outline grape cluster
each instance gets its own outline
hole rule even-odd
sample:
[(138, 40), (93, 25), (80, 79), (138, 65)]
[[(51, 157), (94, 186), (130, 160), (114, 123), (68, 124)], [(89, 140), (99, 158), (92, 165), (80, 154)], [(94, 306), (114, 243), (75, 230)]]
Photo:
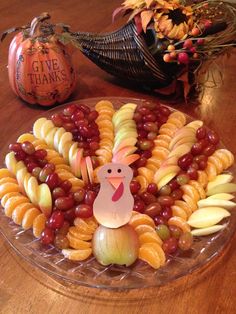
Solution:
[(98, 113), (96, 110), (92, 110), (87, 106), (82, 104), (78, 105), (74, 104), (71, 104), (64, 109), (61, 113), (56, 113), (51, 116), (51, 119), (56, 127), (63, 127), (67, 131), (72, 133), (74, 141), (78, 142), (78, 147), (82, 148), (84, 149), (83, 156), (95, 156), (95, 152), (99, 147), (99, 139), (100, 141), (99, 135), (100, 135), (99, 131), (98, 126), (95, 121), (98, 117)]
[(47, 151), (43, 149), (36, 150), (33, 144), (28, 141), (21, 143), (13, 143), (9, 145), (9, 150), (14, 152), (15, 158), (19, 161), (23, 161), (29, 172), (35, 177), (36, 177), (39, 183), (46, 183), (51, 190), (53, 203), (53, 210), (51, 215), (46, 222), (46, 228), (42, 233), (41, 240), (43, 244), (49, 244), (54, 242), (55, 246), (62, 249), (68, 247), (69, 243), (66, 237), (66, 226), (70, 226), (74, 222), (75, 217), (86, 218), (92, 217), (93, 213), (93, 202), (97, 195), (99, 186), (97, 185), (91, 186), (87, 186), (86, 189), (81, 188), (74, 192), (71, 192), (72, 185), (69, 180), (61, 180), (55, 171), (56, 169), (54, 163), (48, 163), (46, 159)]
[(138, 140), (137, 145), (138, 149), (137, 153), (141, 154), (140, 155), (140, 159), (135, 162), (133, 166), (134, 169), (145, 166), (148, 158), (152, 157), (152, 150), (154, 146), (154, 141), (157, 136), (159, 128), (166, 122), (171, 112), (167, 107), (151, 103), (145, 103), (145, 104), (137, 106), (133, 118), (136, 124), (137, 129), (138, 133)]

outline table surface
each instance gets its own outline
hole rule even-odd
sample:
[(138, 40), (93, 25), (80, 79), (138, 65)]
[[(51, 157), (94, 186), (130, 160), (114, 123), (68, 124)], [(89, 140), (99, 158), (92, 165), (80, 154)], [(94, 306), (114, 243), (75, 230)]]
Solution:
[[(0, 313), (114, 313), (235, 313), (236, 303), (236, 273), (235, 266), (236, 262), (235, 237), (223, 256), (219, 257), (205, 270), (200, 273), (185, 277), (175, 285), (166, 289), (148, 289), (126, 292), (110, 292), (89, 288), (69, 286), (55, 280), (18, 257), (2, 237), (0, 237), (0, 263), (1, 267), (0, 286)], [(24, 25), (34, 17), (45, 11), (50, 12), (54, 22), (63, 22), (70, 25), (75, 30), (94, 32), (102, 32), (117, 29), (119, 23), (111, 25), (111, 16), (114, 9), (120, 4), (120, 0), (95, 0), (85, 1), (69, 0), (65, 2), (53, 0), (48, 1), (10, 0), (1, 0), (0, 5), (1, 18), (0, 23), (0, 32), (13, 26)], [(195, 118), (201, 119), (218, 132), (226, 147), (236, 154), (236, 139), (234, 135), (236, 122), (236, 100), (235, 77), (236, 59), (234, 50), (230, 56), (217, 59), (218, 66), (213, 64), (210, 68), (215, 74), (218, 84), (216, 88), (206, 87), (203, 93), (196, 100), (185, 103), (170, 104), (180, 110), (191, 115)], [(76, 52), (79, 78), (76, 90), (68, 100), (82, 99), (82, 98), (111, 96), (144, 98), (154, 101), (158, 100), (158, 95), (135, 88), (131, 88), (104, 72), (86, 58), (80, 52)], [(29, 119), (43, 113), (45, 109), (36, 106), (32, 107), (28, 105), (15, 96), (9, 86), (7, 72), (7, 60), (8, 46), (12, 37), (10, 36), (1, 45), (0, 72), (0, 149), (8, 141), (8, 137)], [(223, 82), (219, 82), (219, 69), (223, 76)]]

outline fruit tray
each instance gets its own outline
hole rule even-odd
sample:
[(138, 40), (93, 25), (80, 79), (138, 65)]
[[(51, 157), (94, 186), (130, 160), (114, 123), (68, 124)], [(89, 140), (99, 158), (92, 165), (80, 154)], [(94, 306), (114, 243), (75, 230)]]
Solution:
[[(165, 286), (174, 281), (206, 266), (214, 258), (221, 254), (234, 235), (236, 222), (236, 212), (232, 209), (231, 216), (224, 219), (225, 229), (211, 235), (195, 237), (191, 249), (184, 251), (178, 251), (172, 254), (168, 254), (165, 265), (155, 270), (142, 260), (137, 260), (135, 263), (128, 267), (111, 264), (111, 265), (104, 266), (98, 263), (94, 256), (90, 257), (83, 261), (73, 261), (66, 258), (61, 254), (61, 250), (56, 249), (53, 245), (43, 245), (39, 239), (34, 237), (31, 229), (25, 230), (20, 226), (16, 224), (4, 214), (4, 209), (0, 208), (0, 232), (6, 240), (19, 255), (33, 265), (53, 276), (68, 282), (75, 284), (92, 287), (110, 289), (129, 289), (151, 287)], [(17, 134), (12, 134), (9, 140), (2, 152), (1, 161), (1, 165), (5, 164), (3, 160), (9, 143), (14, 142), (19, 135), (32, 129), (32, 125), (36, 119), (25, 123), (22, 129), (18, 130)], [(145, 104), (146, 100), (137, 99), (109, 97), (111, 98), (102, 98), (111, 101), (116, 109), (127, 103)], [(78, 104), (85, 104), (93, 108), (100, 99), (98, 98), (91, 98), (75, 102)], [(40, 116), (50, 117), (51, 115), (60, 111), (69, 104), (66, 104), (43, 113)], [(230, 168), (230, 173), (235, 174), (235, 165)], [(192, 121), (192, 117), (187, 117), (188, 121)], [(220, 144), (221, 148), (224, 145)]]

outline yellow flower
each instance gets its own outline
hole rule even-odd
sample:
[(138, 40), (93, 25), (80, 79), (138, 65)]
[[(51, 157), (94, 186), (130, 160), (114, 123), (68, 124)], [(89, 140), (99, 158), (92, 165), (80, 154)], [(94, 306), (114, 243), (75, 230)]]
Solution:
[(170, 39), (177, 40), (181, 40), (185, 39), (188, 35), (189, 31), (193, 28), (193, 12), (191, 7), (189, 6), (184, 7), (177, 2), (172, 1), (168, 3), (168, 9), (167, 7), (163, 10), (158, 10), (154, 17), (154, 25), (158, 38), (162, 38), (166, 37)]

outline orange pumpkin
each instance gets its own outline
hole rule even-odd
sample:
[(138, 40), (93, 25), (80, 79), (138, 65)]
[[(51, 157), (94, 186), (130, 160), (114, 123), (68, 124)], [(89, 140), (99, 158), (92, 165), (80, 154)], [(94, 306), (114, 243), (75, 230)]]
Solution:
[(76, 84), (76, 74), (68, 48), (58, 41), (56, 34), (54, 32), (54, 26), (44, 22), (51, 17), (46, 13), (44, 13), (32, 21), (30, 27), (24, 29), (14, 37), (9, 47), (8, 68), (9, 80), (11, 87), (16, 94), (25, 101), (31, 104), (38, 104), (44, 106), (49, 106), (58, 103), (64, 102), (71, 94)]

